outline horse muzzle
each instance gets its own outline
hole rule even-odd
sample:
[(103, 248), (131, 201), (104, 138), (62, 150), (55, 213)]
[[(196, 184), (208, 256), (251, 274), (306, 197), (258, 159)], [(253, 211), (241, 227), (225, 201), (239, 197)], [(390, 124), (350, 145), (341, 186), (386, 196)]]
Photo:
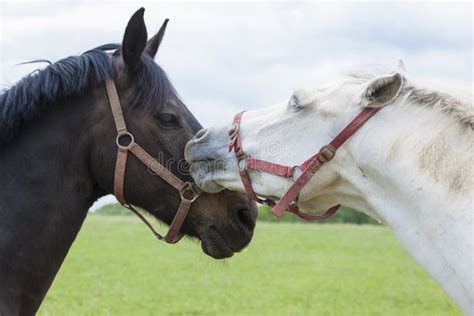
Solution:
[(190, 172), (197, 185), (203, 190), (210, 193), (220, 192), (224, 187), (215, 182), (220, 181), (239, 179), (237, 162), (233, 154), (229, 153), (228, 148), (227, 127), (215, 127), (200, 130), (193, 139), (188, 142), (185, 148), (185, 158), (190, 167)]

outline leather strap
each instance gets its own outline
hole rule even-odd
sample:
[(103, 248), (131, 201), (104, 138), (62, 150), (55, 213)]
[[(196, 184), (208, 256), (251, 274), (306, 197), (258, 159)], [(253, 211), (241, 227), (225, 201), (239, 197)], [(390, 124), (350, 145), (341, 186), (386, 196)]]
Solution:
[[(136, 143), (132, 134), (127, 130), (118, 94), (113, 79), (107, 76), (105, 83), (110, 104), (117, 132), (116, 144), (118, 148), (114, 179), (114, 194), (121, 205), (133, 212), (137, 217), (145, 223), (157, 239), (166, 241), (168, 243), (173, 244), (179, 241), (183, 235), (180, 230), (192, 204), (202, 192), (192, 183), (182, 181), (150, 155), (140, 146)], [(141, 161), (146, 166), (175, 189), (178, 190), (181, 198), (181, 203), (171, 224), (168, 233), (164, 237), (156, 231), (144, 216), (129, 203), (127, 203), (124, 194), (124, 187), (126, 164), (129, 151)], [(124, 138), (128, 138), (127, 144), (123, 144)]]
[(183, 187), (185, 183), (178, 178), (155, 159), (150, 155), (140, 146), (136, 142), (130, 145), (129, 151), (133, 153), (138, 159), (154, 173), (160, 177), (170, 185), (179, 190)]
[(173, 244), (180, 240), (183, 235), (179, 235), (179, 230), (183, 223), (188, 213), (192, 203), (191, 201), (186, 199), (182, 199), (182, 200), (179, 207), (175, 217), (170, 225), (169, 231), (165, 237), (165, 241), (169, 243)]
[(118, 134), (127, 130), (123, 115), (119, 97), (116, 88), (114, 81), (108, 76), (105, 81), (106, 88), (108, 97), (114, 120), (116, 128)]
[(117, 152), (114, 181), (114, 193), (116, 198), (121, 205), (125, 204), (126, 202), (123, 195), (124, 190), (123, 186), (124, 186), (125, 173), (128, 151), (126, 150), (119, 149)]

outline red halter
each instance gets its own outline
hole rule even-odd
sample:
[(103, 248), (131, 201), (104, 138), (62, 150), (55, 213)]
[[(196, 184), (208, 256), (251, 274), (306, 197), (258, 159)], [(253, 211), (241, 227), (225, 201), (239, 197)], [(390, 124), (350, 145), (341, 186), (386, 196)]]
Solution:
[[(238, 163), (240, 175), (245, 189), (250, 199), (260, 203), (269, 205), (272, 209), (273, 214), (279, 217), (286, 211), (295, 214), (301, 218), (309, 221), (314, 220), (322, 220), (327, 219), (336, 213), (341, 205), (336, 205), (330, 208), (324, 213), (320, 215), (307, 214), (301, 211), (297, 205), (298, 196), (301, 191), (323, 164), (333, 159), (338, 148), (350, 137), (369, 119), (383, 107), (367, 107), (358, 114), (329, 144), (324, 146), (315, 154), (305, 161), (299, 166), (287, 166), (256, 159), (245, 153), (242, 147), (240, 133), (240, 125), (242, 117), (245, 111), (238, 113), (234, 118), (233, 125), (229, 130), (229, 152), (234, 150)], [(248, 171), (250, 169), (268, 173), (288, 178), (293, 178), (296, 167), (303, 171), (290, 188), (277, 203), (270, 199), (264, 199), (257, 196), (252, 187)]]

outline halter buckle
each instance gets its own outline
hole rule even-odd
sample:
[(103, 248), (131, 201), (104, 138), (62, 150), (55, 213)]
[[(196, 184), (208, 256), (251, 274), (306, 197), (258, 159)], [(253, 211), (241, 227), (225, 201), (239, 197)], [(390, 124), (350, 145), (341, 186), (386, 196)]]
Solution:
[(194, 202), (200, 195), (201, 194), (201, 190), (193, 183), (189, 182), (185, 182), (181, 188), (179, 189), (179, 193), (182, 200), (186, 200), (190, 202)]
[(318, 160), (322, 163), (326, 163), (334, 158), (336, 152), (336, 148), (331, 144), (329, 144), (324, 146), (320, 149), (320, 150), (318, 154)]

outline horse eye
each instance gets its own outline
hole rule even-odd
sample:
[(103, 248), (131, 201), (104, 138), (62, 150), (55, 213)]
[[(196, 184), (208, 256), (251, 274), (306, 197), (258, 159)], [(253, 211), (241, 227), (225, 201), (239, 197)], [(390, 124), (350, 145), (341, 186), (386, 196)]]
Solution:
[(172, 114), (166, 113), (160, 113), (162, 114), (158, 114), (156, 118), (161, 126), (165, 127), (166, 128), (170, 128), (177, 127), (179, 124), (179, 122), (176, 116)]
[(299, 105), (299, 101), (298, 99), (294, 94), (290, 99), (288, 103), (288, 106), (292, 108), (293, 110), (298, 111), (302, 109), (303, 108)]

